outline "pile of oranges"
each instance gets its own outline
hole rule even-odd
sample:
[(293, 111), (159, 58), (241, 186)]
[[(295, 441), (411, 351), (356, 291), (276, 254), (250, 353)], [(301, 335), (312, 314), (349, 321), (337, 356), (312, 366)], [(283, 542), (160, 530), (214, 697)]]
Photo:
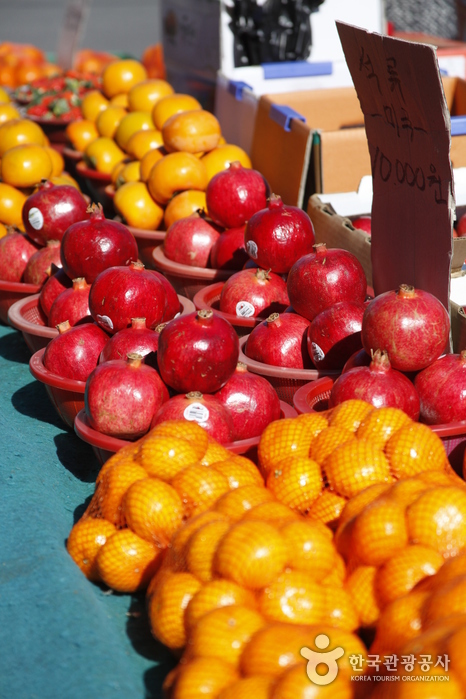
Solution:
[(111, 63), (102, 73), (102, 90), (91, 90), (84, 98), (81, 105), (83, 120), (74, 122), (67, 127), (67, 136), (74, 149), (82, 153), (87, 165), (110, 177), (115, 191), (114, 200), (115, 208), (129, 226), (153, 231), (163, 226), (167, 229), (175, 220), (188, 216), (199, 209), (206, 209), (205, 190), (210, 179), (234, 161), (239, 161), (245, 167), (251, 167), (251, 162), (246, 152), (238, 146), (225, 143), (218, 120), (192, 96), (175, 92), (172, 86), (163, 78), (148, 78), (145, 66), (139, 61), (127, 59)]

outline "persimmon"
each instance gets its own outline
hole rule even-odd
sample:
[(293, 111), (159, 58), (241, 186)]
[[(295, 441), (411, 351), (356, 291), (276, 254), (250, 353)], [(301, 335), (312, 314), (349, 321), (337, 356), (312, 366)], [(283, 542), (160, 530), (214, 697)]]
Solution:
[(252, 163), (247, 153), (241, 148), (233, 144), (218, 145), (218, 146), (209, 152), (205, 154), (202, 158), (207, 170), (209, 181), (219, 172), (227, 169), (232, 162), (239, 161), (244, 168), (252, 168)]
[(9, 149), (3, 154), (1, 162), (1, 174), (2, 180), (6, 183), (16, 187), (32, 187), (42, 179), (48, 179), (52, 174), (53, 168), (53, 164), (49, 154), (45, 148), (41, 146), (33, 144), (22, 144)]
[(115, 209), (117, 210), (129, 226), (146, 230), (157, 230), (163, 218), (164, 210), (151, 197), (145, 183), (141, 182), (127, 182), (119, 187), (115, 193), (114, 202)]
[(61, 175), (63, 171), (65, 166), (64, 159), (60, 152), (56, 149), (49, 146), (44, 147), (50, 158), (52, 162), (52, 170), (51, 177), (55, 177)]
[(175, 114), (185, 111), (189, 111), (202, 108), (201, 104), (191, 95), (179, 93), (169, 94), (159, 99), (153, 107), (152, 116), (156, 128), (161, 130), (166, 121)]
[(13, 104), (5, 102), (0, 104), (0, 125), (13, 119), (18, 119), (22, 117), (19, 112)]
[(121, 93), (114, 96), (110, 99), (110, 104), (113, 106), (118, 106), (123, 107), (127, 109), (128, 107), (128, 97), (127, 93)]
[[(164, 157), (164, 152), (158, 148), (154, 148), (146, 153), (141, 159), (140, 164), (140, 176), (142, 181), (147, 183), (153, 166), (157, 162)], [(135, 136), (136, 134), (132, 135)]]
[(154, 125), (150, 113), (142, 111), (133, 111), (125, 115), (120, 122), (114, 136), (116, 142), (122, 149), (126, 151), (126, 147), (132, 135), (138, 131), (143, 130), (153, 129)]
[(80, 152), (83, 152), (89, 143), (99, 137), (99, 133), (96, 127), (95, 122), (89, 119), (84, 119), (75, 121), (69, 123), (66, 128), (65, 131), (67, 137), (74, 149)]
[(110, 106), (99, 112), (95, 122), (96, 128), (100, 136), (103, 136), (113, 138), (123, 117), (127, 115), (127, 111), (124, 107), (116, 106)]
[(0, 181), (0, 221), (8, 226), (22, 226), (22, 207), (27, 198), (25, 194), (16, 188)]
[(138, 182), (140, 179), (140, 165), (139, 161), (135, 160), (124, 164), (119, 173), (115, 183), (116, 188), (128, 182)]
[(112, 62), (105, 67), (102, 74), (102, 90), (105, 96), (109, 98), (122, 93), (128, 93), (133, 86), (142, 81), (146, 80), (147, 74), (145, 67), (139, 61), (132, 59), (123, 59)]
[(82, 99), (81, 104), (81, 109), (84, 119), (93, 121), (95, 122), (100, 112), (108, 108), (109, 102), (99, 90), (93, 90), (86, 93)]
[(205, 110), (193, 110), (181, 112), (170, 117), (164, 124), (162, 128), (162, 133), (165, 146), (168, 152), (178, 151), (182, 151), (194, 154), (210, 151), (218, 145), (221, 134), (221, 128), (217, 119), (212, 113)]
[(151, 195), (158, 203), (163, 205), (168, 203), (175, 192), (190, 189), (205, 190), (207, 185), (207, 173), (204, 164), (200, 160), (190, 153), (184, 152), (170, 153), (155, 163), (151, 171), (147, 182), (149, 191)]
[(198, 190), (186, 190), (174, 196), (170, 201), (165, 209), (164, 218), (165, 227), (168, 229), (171, 224), (182, 218), (186, 218), (200, 209), (206, 210), (206, 197), (205, 192)]
[(163, 146), (163, 141), (161, 132), (156, 129), (142, 129), (133, 133), (126, 144), (126, 151), (130, 156), (140, 160), (150, 151)]
[(174, 89), (167, 81), (159, 79), (149, 79), (137, 83), (128, 91), (128, 107), (130, 111), (151, 111), (154, 106), (161, 98), (174, 93)]
[(0, 156), (2, 156), (7, 150), (19, 145), (28, 144), (33, 144), (41, 146), (47, 145), (45, 135), (40, 126), (29, 119), (12, 119), (7, 121), (0, 126)]
[(126, 155), (111, 138), (103, 137), (99, 137), (90, 143), (84, 151), (85, 159), (90, 165), (100, 172), (110, 174), (117, 163), (125, 159)]

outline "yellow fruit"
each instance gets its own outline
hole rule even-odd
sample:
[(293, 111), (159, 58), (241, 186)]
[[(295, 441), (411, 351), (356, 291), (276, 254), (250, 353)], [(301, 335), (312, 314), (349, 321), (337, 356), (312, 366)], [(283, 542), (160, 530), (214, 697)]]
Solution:
[(54, 148), (49, 146), (45, 146), (44, 148), (48, 154), (52, 162), (52, 172), (51, 177), (56, 177), (61, 175), (63, 171), (65, 166), (64, 159), (60, 152)]
[(193, 110), (202, 108), (200, 103), (193, 97), (189, 95), (180, 93), (175, 93), (164, 96), (157, 100), (153, 108), (152, 115), (156, 128), (161, 130), (166, 121), (172, 116), (183, 111)]
[(53, 165), (51, 158), (44, 147), (27, 143), (26, 145), (20, 145), (10, 149), (4, 153), (1, 162), (1, 175), (4, 182), (13, 186), (25, 188), (34, 186), (42, 179), (47, 179), (52, 175)]
[(115, 185), (117, 189), (122, 185), (129, 182), (138, 182), (140, 179), (140, 165), (139, 161), (135, 160), (124, 164), (124, 165), (119, 172), (115, 182)]
[(123, 107), (115, 106), (110, 106), (98, 113), (98, 115), (95, 124), (99, 135), (104, 137), (113, 138), (121, 121), (128, 112)]
[(154, 129), (154, 125), (150, 113), (141, 111), (133, 111), (135, 112), (130, 112), (123, 117), (119, 124), (114, 137), (116, 142), (122, 149), (126, 151), (126, 147), (132, 135), (138, 131), (145, 130)]
[(164, 80), (160, 79), (148, 79), (137, 83), (128, 91), (128, 106), (130, 111), (151, 111), (156, 103), (165, 96), (173, 94), (174, 90), (170, 84)]
[(164, 209), (151, 198), (145, 182), (127, 182), (119, 187), (115, 193), (114, 202), (114, 206), (129, 226), (146, 230), (157, 230), (163, 218)]
[(12, 186), (3, 182), (0, 182), (0, 221), (8, 226), (13, 226), (17, 227), (22, 225), (22, 208), (27, 198), (24, 193)]
[(179, 151), (188, 152), (194, 154), (209, 151), (218, 146), (221, 133), (220, 124), (213, 114), (205, 110), (196, 109), (191, 111), (181, 112), (170, 117), (165, 123), (162, 129), (162, 133), (166, 149), (170, 152), (175, 151)]
[(102, 74), (102, 88), (103, 92), (108, 99), (123, 93), (128, 93), (133, 86), (147, 78), (147, 72), (143, 64), (136, 60), (132, 59), (122, 59), (111, 63), (107, 65)]
[(207, 170), (209, 181), (218, 173), (227, 169), (232, 162), (240, 162), (243, 167), (248, 168), (252, 168), (252, 163), (247, 153), (241, 147), (231, 144), (225, 144), (218, 146), (209, 152), (205, 154), (202, 158)]
[(13, 119), (20, 119), (21, 115), (16, 108), (12, 104), (8, 103), (0, 103), (0, 124), (2, 124)]
[(0, 125), (0, 158), (8, 150), (16, 146), (28, 144), (33, 144), (41, 146), (47, 145), (47, 140), (40, 126), (30, 120), (20, 118), (7, 121)]
[(126, 146), (126, 152), (132, 157), (140, 161), (148, 152), (163, 146), (163, 141), (161, 132), (156, 129), (141, 129), (140, 131), (136, 131), (130, 138)]
[(111, 174), (115, 165), (125, 159), (126, 155), (111, 138), (100, 137), (90, 143), (86, 148), (84, 153), (86, 161), (90, 163), (97, 171), (108, 174)]
[(100, 112), (108, 108), (109, 106), (109, 102), (99, 90), (93, 90), (86, 93), (82, 99), (81, 105), (81, 109), (84, 119), (95, 122)]

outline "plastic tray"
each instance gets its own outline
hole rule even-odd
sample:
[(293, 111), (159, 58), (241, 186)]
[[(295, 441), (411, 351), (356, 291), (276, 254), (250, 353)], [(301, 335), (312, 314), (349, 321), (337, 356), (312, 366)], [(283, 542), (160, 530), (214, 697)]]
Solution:
[(58, 414), (65, 424), (69, 427), (73, 427), (75, 418), (79, 411), (84, 410), (84, 397), (86, 382), (69, 379), (61, 377), (47, 370), (43, 363), (44, 347), (33, 354), (29, 363), (30, 371), (34, 378), (44, 384), (48, 395)]
[(225, 282), (217, 282), (201, 289), (196, 293), (193, 300), (197, 310), (206, 309), (212, 309), (214, 313), (230, 322), (234, 326), (237, 333), (240, 337), (250, 333), (252, 329), (266, 319), (265, 317), (243, 317), (223, 312), (219, 310), (219, 302), (221, 293)]
[(153, 257), (153, 253), (156, 248), (162, 245), (165, 238), (166, 232), (160, 230), (154, 231), (128, 226), (129, 229), (133, 234), (136, 240), (138, 246), (139, 258), (146, 268), (151, 269), (156, 269)]
[(197, 292), (206, 286), (215, 282), (225, 281), (239, 270), (221, 270), (185, 265), (171, 261), (164, 255), (163, 246), (153, 249), (153, 262), (156, 269), (164, 273), (167, 278), (172, 284), (178, 293), (188, 298), (193, 299)]
[(7, 325), (9, 323), (8, 314), (11, 306), (18, 301), (25, 298), (38, 293), (41, 288), (40, 285), (29, 284), (17, 282), (0, 281), (0, 320)]
[[(431, 429), (442, 439), (446, 451), (451, 465), (457, 474), (461, 474), (463, 467), (463, 461), (466, 449), (466, 420), (454, 423), (435, 425), (430, 425)], [(328, 400), (333, 384), (333, 379), (326, 377), (305, 385), (300, 388), (295, 394), (293, 402), (295, 408), (298, 414), (313, 412), (320, 412), (328, 409)]]
[[(13, 304), (8, 313), (8, 320), (11, 326), (22, 332), (25, 341), (32, 354), (46, 346), (51, 339), (58, 335), (58, 330), (55, 328), (48, 327), (46, 318), (40, 307), (39, 300), (39, 294), (35, 294), (19, 301)], [(181, 315), (186, 315), (195, 311), (195, 307), (193, 302), (185, 297), (179, 296), (180, 304), (180, 311)]]
[(249, 371), (260, 375), (267, 379), (275, 389), (280, 399), (293, 406), (293, 401), (295, 393), (303, 386), (309, 382), (313, 382), (323, 377), (330, 377), (337, 378), (341, 372), (336, 370), (326, 370), (311, 369), (307, 370), (301, 369), (293, 369), (269, 365), (251, 359), (247, 357), (244, 351), (249, 335), (246, 335), (240, 338), (240, 351), (238, 361), (245, 363)]
[[(82, 409), (76, 416), (74, 423), (74, 429), (77, 435), (84, 441), (91, 445), (98, 460), (102, 464), (121, 448), (131, 443), (131, 442), (102, 434), (91, 427), (84, 409)], [(259, 443), (260, 437), (250, 438), (252, 439), (240, 440), (224, 445), (227, 449), (233, 453), (240, 454), (249, 458), (255, 462), (257, 459), (257, 447)], [(287, 403), (280, 401), (282, 419), (287, 418), (296, 417), (297, 414), (295, 409)]]

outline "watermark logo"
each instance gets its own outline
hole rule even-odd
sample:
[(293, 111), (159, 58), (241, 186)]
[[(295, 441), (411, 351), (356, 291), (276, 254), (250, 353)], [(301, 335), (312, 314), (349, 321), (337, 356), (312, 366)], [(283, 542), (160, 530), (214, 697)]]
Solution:
[[(337, 660), (343, 656), (345, 651), (342, 647), (337, 647), (333, 650), (324, 652), (330, 643), (329, 637), (325, 634), (319, 634), (314, 641), (315, 646), (321, 650), (322, 652), (314, 651), (306, 647), (301, 648), (300, 653), (304, 658), (308, 660), (306, 671), (310, 681), (317, 685), (322, 686), (328, 685), (336, 679), (338, 672), (338, 667)], [(328, 669), (326, 673), (322, 675), (317, 673), (317, 666), (321, 664), (326, 665)]]

